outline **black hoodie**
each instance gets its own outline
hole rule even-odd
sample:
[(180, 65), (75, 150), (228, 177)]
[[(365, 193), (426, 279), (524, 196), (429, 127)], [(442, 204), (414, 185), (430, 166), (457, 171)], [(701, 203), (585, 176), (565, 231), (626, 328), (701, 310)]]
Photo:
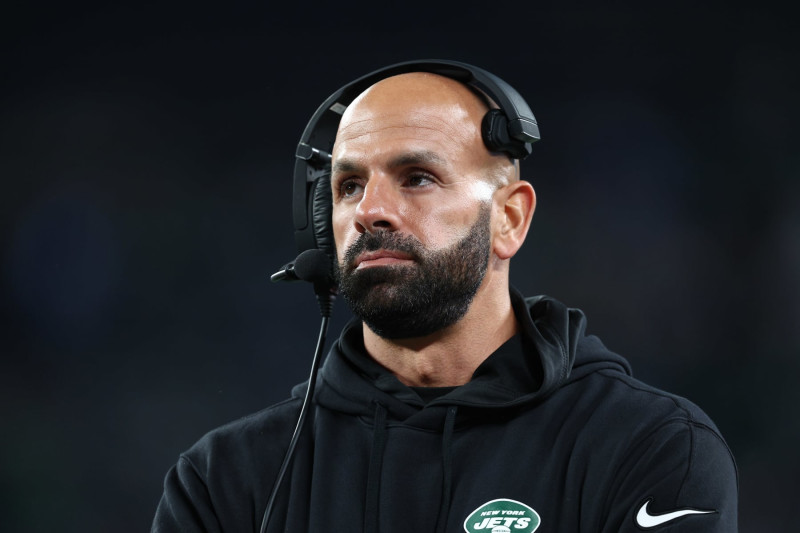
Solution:
[[(737, 479), (733, 456), (712, 421), (691, 402), (647, 386), (632, 378), (628, 363), (592, 336), (585, 336), (585, 315), (548, 297), (523, 298), (512, 290), (512, 301), (521, 330), (481, 364), (470, 382), (425, 403), (421, 397), (365, 354), (360, 322), (351, 322), (331, 349), (319, 376), (312, 423), (304, 432), (276, 503), (268, 532), (505, 533), (662, 531), (675, 532), (737, 532)], [(156, 514), (153, 531), (258, 532), (271, 489), (297, 419), (305, 385), (296, 386), (291, 399), (210, 432), (184, 454), (166, 476), (164, 493)]]

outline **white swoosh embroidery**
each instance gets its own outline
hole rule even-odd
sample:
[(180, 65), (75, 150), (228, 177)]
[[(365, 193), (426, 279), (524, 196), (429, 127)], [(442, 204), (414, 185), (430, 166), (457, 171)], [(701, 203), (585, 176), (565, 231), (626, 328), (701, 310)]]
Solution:
[(684, 516), (696, 514), (707, 514), (714, 513), (717, 511), (711, 510), (682, 509), (662, 514), (654, 515), (650, 514), (647, 509), (649, 504), (652, 500), (652, 498), (645, 502), (639, 510), (636, 516), (636, 524), (643, 528), (653, 528)]

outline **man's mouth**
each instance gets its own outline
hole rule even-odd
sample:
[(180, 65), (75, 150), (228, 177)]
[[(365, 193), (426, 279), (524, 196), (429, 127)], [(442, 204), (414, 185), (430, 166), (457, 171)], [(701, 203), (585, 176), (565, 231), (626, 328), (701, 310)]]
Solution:
[(412, 256), (408, 253), (394, 250), (384, 250), (380, 250), (365, 252), (357, 256), (354, 263), (356, 270), (367, 268), (413, 262)]

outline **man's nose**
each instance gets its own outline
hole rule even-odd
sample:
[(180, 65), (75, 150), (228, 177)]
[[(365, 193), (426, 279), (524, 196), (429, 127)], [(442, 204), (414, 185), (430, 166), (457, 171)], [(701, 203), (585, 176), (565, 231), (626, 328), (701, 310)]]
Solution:
[(398, 202), (398, 194), (390, 178), (383, 176), (373, 176), (368, 181), (356, 209), (355, 226), (360, 233), (373, 233), (379, 231), (394, 231), (399, 227)]

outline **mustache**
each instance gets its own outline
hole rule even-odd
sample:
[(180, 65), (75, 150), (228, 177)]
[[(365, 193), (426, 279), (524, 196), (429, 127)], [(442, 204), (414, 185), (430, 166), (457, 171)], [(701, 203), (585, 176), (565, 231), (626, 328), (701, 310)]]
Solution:
[(344, 264), (348, 269), (352, 269), (358, 256), (363, 253), (380, 250), (395, 251), (406, 253), (414, 260), (420, 259), (424, 252), (424, 248), (419, 240), (412, 236), (385, 231), (374, 233), (363, 233), (357, 239), (346, 251), (344, 257)]

